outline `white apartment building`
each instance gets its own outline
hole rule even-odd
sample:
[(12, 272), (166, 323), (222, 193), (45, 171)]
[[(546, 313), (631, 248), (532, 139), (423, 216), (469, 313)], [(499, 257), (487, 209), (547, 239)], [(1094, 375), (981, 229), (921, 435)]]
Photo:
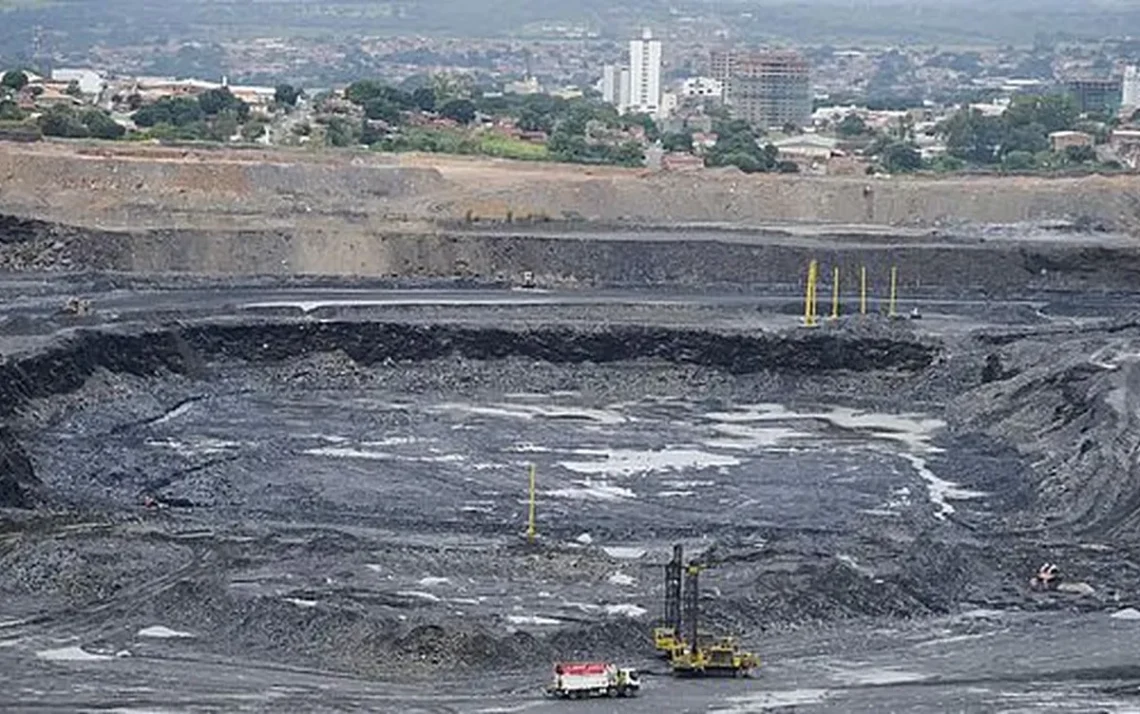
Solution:
[(1131, 108), (1135, 108), (1140, 107), (1140, 67), (1133, 65), (1125, 66), (1122, 84), (1122, 107)]
[(709, 77), (692, 77), (684, 80), (681, 86), (681, 95), (687, 97), (711, 97), (720, 98), (723, 96), (724, 86), (723, 82), (717, 79)]
[(603, 71), (601, 91), (603, 101), (616, 106), (619, 104), (620, 96), (620, 70), (614, 65), (608, 64), (603, 66)]
[(659, 112), (661, 96), (661, 41), (652, 38), (651, 30), (644, 29), (641, 38), (630, 41), (629, 60), (630, 92), (628, 110), (634, 112), (639, 112), (655, 115)]

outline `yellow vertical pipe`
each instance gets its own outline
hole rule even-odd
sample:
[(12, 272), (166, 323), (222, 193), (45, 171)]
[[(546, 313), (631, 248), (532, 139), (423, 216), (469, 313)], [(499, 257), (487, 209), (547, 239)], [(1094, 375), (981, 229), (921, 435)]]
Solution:
[(836, 321), (839, 317), (840, 280), (840, 271), (839, 267), (833, 267), (833, 274), (832, 297), (832, 304), (831, 319)]
[(819, 272), (819, 266), (818, 261), (812, 260), (811, 283), (811, 303), (812, 325), (818, 325), (818, 294)]
[(867, 270), (865, 266), (861, 266), (860, 296), (860, 313), (865, 316), (867, 313)]
[(531, 463), (529, 477), (529, 511), (527, 537), (529, 542), (533, 543), (536, 536), (536, 466)]
[(891, 266), (890, 283), (890, 295), (889, 316), (894, 318), (897, 314), (896, 310), (897, 300), (897, 266)]
[(815, 295), (816, 281), (816, 275), (818, 268), (817, 261), (813, 260), (809, 262), (805, 292), (804, 315), (804, 325), (809, 327), (816, 325), (816, 299)]

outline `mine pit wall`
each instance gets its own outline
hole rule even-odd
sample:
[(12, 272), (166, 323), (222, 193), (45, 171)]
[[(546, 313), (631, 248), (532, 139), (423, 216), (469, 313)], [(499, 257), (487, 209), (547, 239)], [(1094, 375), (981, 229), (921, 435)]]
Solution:
[(930, 245), (919, 239), (889, 246), (846, 237), (792, 244), (786, 241), (687, 240), (682, 232), (667, 240), (643, 240), (632, 234), (602, 238), (480, 234), (348, 235), (311, 232), (299, 235), (286, 231), (248, 231), (236, 232), (157, 231), (97, 238), (82, 250), (93, 259), (74, 258), (69, 264), (91, 268), (143, 272), (184, 272), (229, 275), (337, 275), (391, 277), (462, 277), (518, 281), (524, 272), (530, 272), (546, 286), (709, 287), (750, 287), (768, 285), (800, 285), (809, 259), (820, 259), (828, 283), (832, 267), (839, 266), (843, 281), (855, 292), (859, 267), (867, 267), (872, 290), (885, 292), (890, 266), (899, 267), (899, 290), (932, 289), (959, 294), (1011, 294), (1039, 290), (1134, 290), (1140, 283), (1140, 249), (1082, 247), (1063, 243)]
[(14, 432), (15, 417), (34, 400), (77, 391), (99, 369), (148, 377), (171, 373), (202, 377), (211, 361), (277, 362), (319, 353), (342, 352), (362, 365), (453, 356), (482, 360), (522, 357), (559, 363), (610, 362), (650, 359), (708, 366), (734, 373), (767, 371), (811, 374), (830, 371), (923, 370), (932, 364), (939, 347), (910, 337), (857, 337), (839, 334), (760, 335), (628, 326), (588, 330), (554, 327), (529, 330), (512, 330), (451, 325), (425, 326), (405, 323), (288, 321), (247, 325), (195, 325), (160, 331), (125, 333), (97, 330), (85, 331), (52, 348), (0, 364), (0, 507), (29, 508), (49, 500)]

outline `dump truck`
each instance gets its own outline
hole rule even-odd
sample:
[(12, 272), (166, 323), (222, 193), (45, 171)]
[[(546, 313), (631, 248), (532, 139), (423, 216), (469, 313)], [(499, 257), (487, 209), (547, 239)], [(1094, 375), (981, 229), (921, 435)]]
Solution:
[(637, 671), (629, 668), (620, 668), (609, 662), (568, 662), (555, 664), (553, 681), (547, 689), (548, 694), (557, 698), (570, 699), (605, 696), (612, 697), (627, 697), (636, 696), (641, 686)]

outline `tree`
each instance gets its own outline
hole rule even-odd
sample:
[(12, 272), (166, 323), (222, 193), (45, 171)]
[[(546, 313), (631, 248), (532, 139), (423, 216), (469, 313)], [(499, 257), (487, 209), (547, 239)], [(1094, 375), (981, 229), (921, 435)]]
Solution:
[(28, 84), (29, 80), (25, 72), (18, 70), (12, 70), (4, 73), (0, 80), (0, 86), (13, 91), (20, 91)]
[(625, 166), (635, 167), (643, 165), (645, 160), (645, 155), (642, 145), (636, 141), (626, 141), (619, 145), (613, 152), (612, 159), (614, 163)]
[(302, 94), (301, 90), (288, 83), (276, 85), (275, 89), (274, 100), (278, 105), (286, 107), (294, 107)]
[(104, 111), (97, 109), (89, 109), (80, 114), (80, 120), (87, 129), (88, 134), (92, 137), (101, 139), (114, 140), (122, 138), (126, 131), (124, 127), (116, 122)]
[(780, 173), (788, 174), (797, 173), (800, 171), (799, 165), (793, 161), (786, 161), (779, 161), (776, 166), (776, 170)]
[(434, 90), (429, 86), (423, 86), (415, 89), (411, 95), (411, 99), (414, 106), (421, 111), (434, 111), (436, 107), (436, 96)]
[(398, 124), (401, 119), (401, 114), (398, 106), (380, 96), (367, 101), (364, 106), (365, 115), (368, 119), (377, 120), (381, 120), (389, 124)]
[(137, 125), (143, 127), (150, 127), (160, 124), (167, 124), (175, 127), (188, 125), (202, 120), (205, 114), (199, 101), (190, 98), (182, 97), (173, 98), (163, 97), (153, 104), (142, 107), (135, 112), (132, 118)]
[(262, 120), (256, 120), (247, 123), (241, 127), (240, 132), (243, 140), (247, 142), (254, 142), (260, 139), (265, 134), (268, 124)]
[(90, 131), (73, 109), (63, 105), (57, 105), (50, 108), (41, 114), (38, 120), (39, 127), (45, 136), (51, 136), (69, 138), (83, 138), (90, 135)]
[(837, 124), (836, 129), (838, 134), (843, 137), (850, 138), (861, 136), (867, 133), (867, 127), (865, 122), (861, 117), (854, 113), (849, 113)]
[(719, 125), (717, 130), (718, 136), (717, 141), (706, 157), (705, 162), (707, 166), (736, 166), (746, 172), (771, 171), (777, 167), (778, 149), (770, 143), (763, 147), (759, 145), (755, 131), (747, 122), (735, 120)]
[(475, 118), (476, 112), (474, 104), (469, 99), (452, 99), (443, 104), (439, 111), (440, 115), (465, 125), (470, 124)]
[(1027, 151), (1016, 150), (1008, 153), (1003, 158), (1002, 165), (1005, 170), (1012, 171), (1025, 171), (1030, 170), (1036, 167), (1036, 159), (1034, 154)]
[(1092, 162), (1096, 160), (1096, 153), (1094, 148), (1090, 146), (1070, 146), (1065, 148), (1065, 158), (1067, 162), (1077, 164)]
[(946, 138), (947, 148), (950, 155), (969, 162), (985, 164), (995, 163), (999, 157), (999, 153), (1005, 137), (1005, 127), (1000, 119), (967, 108), (958, 112), (942, 125), (941, 132)]
[(209, 90), (198, 95), (198, 103), (203, 113), (207, 116), (215, 116), (227, 110), (233, 110), (240, 121), (245, 121), (249, 114), (249, 105), (234, 96), (227, 86)]
[(533, 132), (538, 131), (549, 133), (553, 129), (554, 119), (550, 114), (543, 114), (531, 107), (523, 107), (518, 115), (517, 125), (520, 130)]
[(893, 142), (880, 154), (880, 159), (885, 169), (892, 173), (907, 173), (915, 171), (922, 167), (922, 161), (921, 154), (913, 144), (902, 142)]
[(7, 99), (0, 100), (0, 120), (7, 121), (22, 121), (25, 117), (24, 113), (15, 101)]
[(68, 84), (64, 91), (66, 95), (78, 98), (82, 96), (82, 91), (78, 81), (73, 79)]
[(691, 152), (693, 148), (693, 136), (691, 132), (687, 131), (663, 134), (661, 138), (662, 147), (667, 151), (674, 152)]

